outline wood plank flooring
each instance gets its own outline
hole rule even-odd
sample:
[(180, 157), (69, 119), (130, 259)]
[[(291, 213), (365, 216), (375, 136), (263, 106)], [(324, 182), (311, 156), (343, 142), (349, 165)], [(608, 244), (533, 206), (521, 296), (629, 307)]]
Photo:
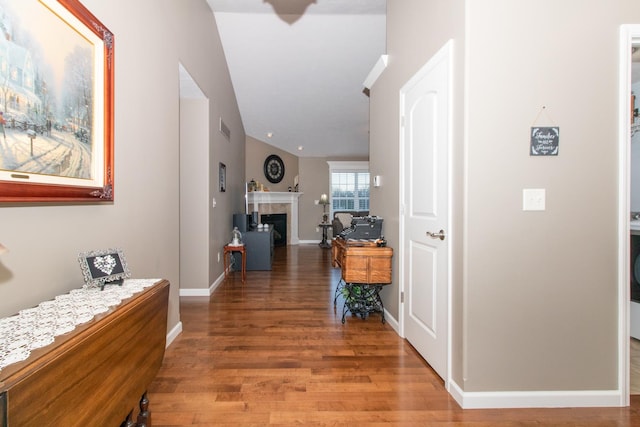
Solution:
[(148, 391), (153, 427), (186, 426), (473, 426), (640, 426), (640, 396), (632, 396), (632, 406), (628, 408), (599, 408), (462, 410), (444, 389), (442, 381), (417, 353), (375, 314), (365, 320), (347, 315), (346, 324), (341, 323), (341, 299), (335, 309), (333, 305), (334, 292), (340, 272), (330, 266), (330, 252), (315, 245), (301, 245), (276, 248), (273, 271), (249, 271), (243, 287), (239, 273), (234, 273), (208, 298), (181, 298), (182, 333), (167, 350), (162, 368)]

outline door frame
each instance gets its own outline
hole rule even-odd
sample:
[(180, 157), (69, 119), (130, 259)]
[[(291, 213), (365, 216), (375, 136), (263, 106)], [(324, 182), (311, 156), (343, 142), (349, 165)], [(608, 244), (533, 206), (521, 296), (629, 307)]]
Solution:
[(630, 230), (629, 224), (630, 206), (630, 146), (631, 142), (630, 127), (631, 115), (630, 111), (631, 73), (632, 64), (631, 51), (634, 42), (640, 42), (640, 25), (621, 25), (620, 31), (619, 54), (619, 103), (618, 180), (618, 295), (619, 305), (618, 328), (618, 379), (621, 406), (630, 406), (630, 315), (629, 311), (630, 293), (630, 246), (629, 242)]
[(403, 100), (407, 89), (415, 82), (423, 78), (431, 69), (433, 60), (443, 55), (448, 55), (449, 67), (449, 79), (451, 90), (448, 114), (451, 118), (448, 131), (449, 139), (447, 148), (448, 176), (447, 190), (448, 208), (447, 220), (449, 229), (445, 231), (448, 241), (447, 250), (447, 323), (446, 327), (447, 343), (447, 358), (446, 376), (444, 380), (445, 389), (450, 392), (452, 365), (452, 294), (453, 252), (455, 231), (453, 224), (453, 132), (454, 125), (453, 120), (454, 103), (453, 88), (455, 75), (454, 70), (454, 40), (450, 39), (428, 59), (423, 66), (402, 85), (399, 91), (399, 104), (398, 108), (399, 118), (399, 141), (400, 145), (399, 156), (399, 193), (400, 197), (399, 204), (399, 223), (398, 276), (399, 284), (398, 295), (399, 319), (398, 330), (400, 337), (405, 338), (405, 322), (403, 294), (406, 290), (406, 278), (404, 272), (404, 266), (406, 255), (404, 250), (406, 241), (405, 232), (405, 214), (406, 210), (404, 196), (406, 188), (404, 169), (407, 156), (404, 138)]

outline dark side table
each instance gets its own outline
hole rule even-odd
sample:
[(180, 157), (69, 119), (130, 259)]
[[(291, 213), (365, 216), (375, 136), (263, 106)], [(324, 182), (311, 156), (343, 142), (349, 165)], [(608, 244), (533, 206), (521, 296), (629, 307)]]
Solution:
[(328, 249), (331, 248), (331, 244), (328, 241), (328, 228), (332, 226), (332, 224), (330, 223), (326, 223), (322, 222), (317, 225), (322, 228), (322, 240), (319, 244), (320, 247)]

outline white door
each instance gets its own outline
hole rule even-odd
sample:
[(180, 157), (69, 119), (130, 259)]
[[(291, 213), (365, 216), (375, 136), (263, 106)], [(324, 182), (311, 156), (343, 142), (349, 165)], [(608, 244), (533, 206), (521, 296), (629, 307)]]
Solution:
[(449, 302), (449, 235), (449, 156), (451, 112), (450, 114), (452, 41), (450, 41), (412, 78), (403, 87), (400, 93), (402, 156), (403, 177), (401, 187), (402, 206), (401, 211), (402, 232), (401, 279), (404, 301), (402, 312), (404, 336), (444, 380), (448, 382)]

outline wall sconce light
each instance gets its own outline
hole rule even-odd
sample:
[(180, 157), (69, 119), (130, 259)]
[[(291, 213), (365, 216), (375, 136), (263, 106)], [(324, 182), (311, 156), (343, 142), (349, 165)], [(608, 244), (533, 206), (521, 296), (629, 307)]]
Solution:
[(7, 247), (6, 247), (2, 244), (0, 242), (0, 255), (7, 253), (9, 251)]
[(328, 216), (326, 213), (326, 207), (329, 203), (329, 199), (327, 194), (322, 194), (318, 203), (322, 205), (323, 205), (323, 216), (322, 220), (323, 224), (328, 222)]

